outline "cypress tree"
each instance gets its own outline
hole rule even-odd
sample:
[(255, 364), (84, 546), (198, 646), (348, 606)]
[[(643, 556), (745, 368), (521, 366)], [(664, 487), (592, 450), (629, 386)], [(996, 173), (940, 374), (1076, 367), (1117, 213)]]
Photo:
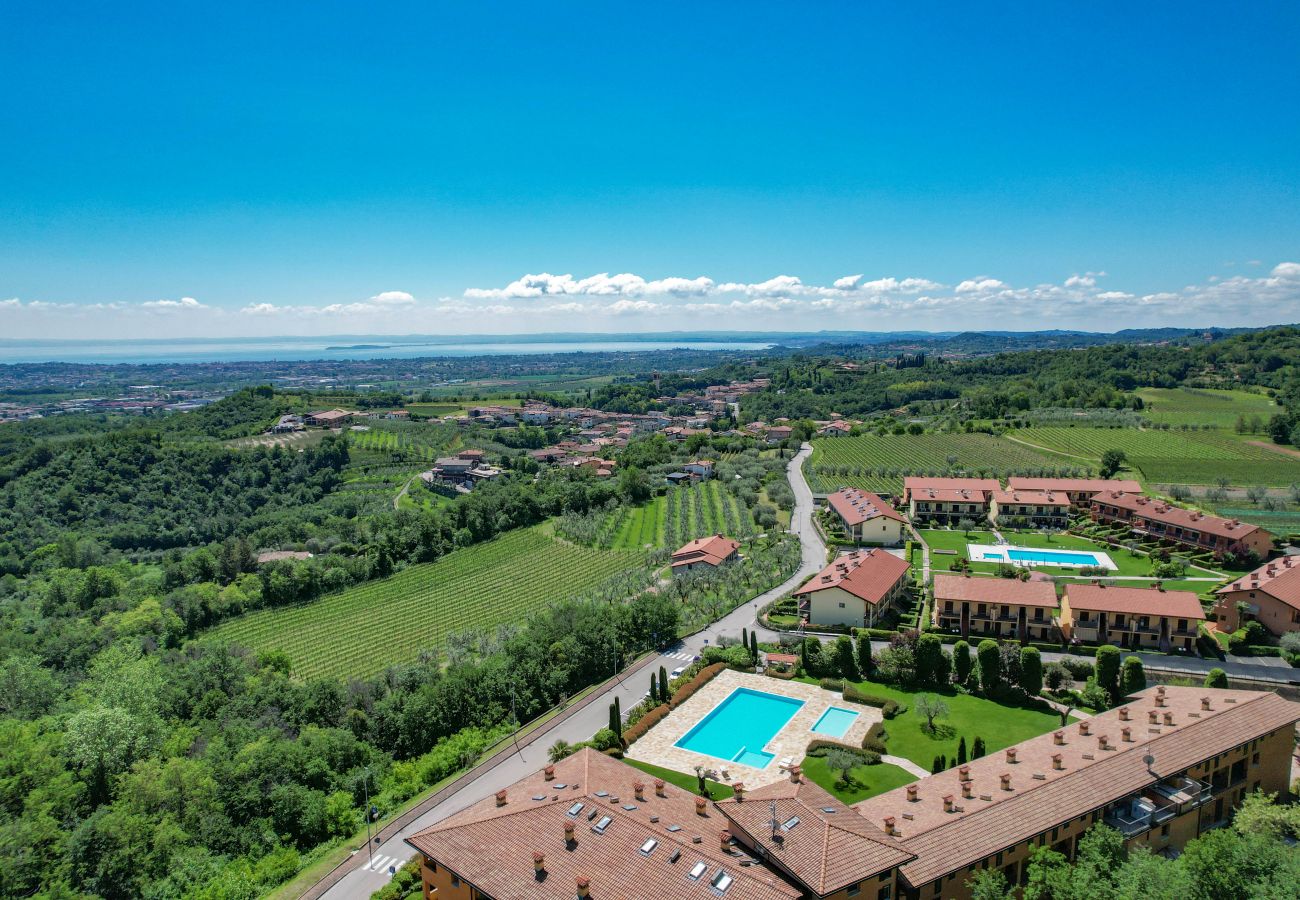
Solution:
[(977, 759), (983, 757), (985, 754), (985, 744), (982, 737), (976, 736), (973, 741), (971, 755), (971, 759)]
[(1137, 656), (1129, 656), (1124, 661), (1121, 671), (1121, 684), (1120, 691), (1123, 696), (1129, 696), (1146, 688), (1146, 679), (1143, 664)]
[(742, 646), (748, 649), (749, 647), (749, 635), (747, 627), (742, 627), (742, 638), (741, 642)]
[(945, 755), (941, 754), (935, 757), (932, 764), (932, 774), (936, 774), (942, 772), (947, 768)]
[(967, 761), (967, 747), (965, 738), (963, 735), (959, 741), (956, 760), (957, 765), (964, 765)]
[(650, 683), (649, 698), (653, 701), (658, 701), (660, 698), (660, 692), (658, 686), (658, 681), (656, 673), (652, 672), (650, 675)]
[(617, 708), (615, 704), (611, 703), (609, 707), (609, 729), (616, 734), (621, 736), (621, 719)]
[(666, 703), (670, 701), (670, 687), (668, 675), (665, 667), (661, 666), (659, 670), (659, 682), (660, 694), (659, 699)]
[(756, 665), (759, 658), (759, 650), (757, 636), (757, 632), (750, 632), (750, 647), (751, 655)]

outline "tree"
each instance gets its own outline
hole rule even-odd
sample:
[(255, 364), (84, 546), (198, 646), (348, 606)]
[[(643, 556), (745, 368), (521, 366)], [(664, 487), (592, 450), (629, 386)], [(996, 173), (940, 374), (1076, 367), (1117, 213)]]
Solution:
[(659, 698), (660, 694), (658, 683), (658, 678), (656, 672), (651, 672), (650, 677), (650, 688), (646, 697), (652, 702), (657, 702)]
[(1122, 668), (1120, 689), (1122, 696), (1130, 696), (1143, 690), (1146, 686), (1146, 680), (1142, 661), (1134, 654), (1125, 659)]
[(548, 758), (551, 763), (557, 762), (565, 758), (572, 753), (571, 745), (563, 739), (557, 739), (548, 750)]
[(957, 751), (956, 762), (957, 765), (961, 765), (966, 763), (968, 759), (968, 754), (966, 740), (963, 735), (959, 740)]
[(1000, 869), (989, 868), (979, 870), (967, 883), (972, 900), (1009, 900), (1016, 895), (1008, 885), (1006, 877)]
[(1039, 650), (1034, 647), (1023, 647), (1020, 652), (1021, 671), (1020, 680), (1020, 686), (1030, 697), (1036, 697), (1041, 693), (1043, 686), (1043, 667)]
[(957, 528), (963, 532), (965, 536), (969, 537), (970, 532), (975, 529), (976, 523), (973, 519), (967, 517), (963, 517), (959, 519)]
[(949, 716), (949, 709), (944, 700), (934, 694), (921, 693), (914, 702), (914, 708), (918, 714), (926, 719), (924, 729), (927, 734), (933, 734), (935, 730), (935, 720)]
[(661, 666), (659, 670), (659, 688), (660, 694), (658, 699), (664, 703), (670, 702), (671, 697), (670, 690), (671, 692), (670, 683), (666, 667)]
[(922, 686), (939, 687), (946, 685), (949, 679), (949, 661), (943, 651), (943, 645), (938, 635), (929, 633), (920, 635), (917, 641), (915, 655), (916, 682)]
[(987, 696), (993, 697), (998, 695), (1002, 690), (1001, 655), (999, 645), (991, 639), (984, 639), (978, 646), (977, 653), (980, 669), (980, 686), (983, 693)]
[(860, 763), (859, 758), (847, 750), (832, 749), (827, 752), (825, 759), (827, 768), (833, 772), (838, 773), (837, 784), (847, 787), (851, 782), (851, 771)]
[(869, 678), (875, 673), (875, 662), (872, 655), (871, 638), (866, 632), (860, 632), (857, 636), (856, 641), (857, 663), (861, 677)]
[(1119, 698), (1119, 678), (1121, 662), (1121, 655), (1120, 650), (1112, 645), (1106, 645), (1099, 648), (1096, 656), (1095, 675), (1097, 684), (1108, 694), (1110, 704), (1118, 703)]
[(612, 702), (609, 706), (609, 719), (608, 730), (618, 736), (621, 732), (621, 718), (616, 704)]
[(754, 663), (757, 664), (760, 658), (759, 655), (759, 649), (757, 635), (757, 631), (751, 632), (749, 637), (750, 641), (749, 649)]
[(954, 644), (952, 652), (952, 664), (956, 683), (960, 685), (966, 685), (971, 671), (971, 658), (969, 644), (964, 640), (959, 640)]
[(747, 627), (742, 627), (741, 645), (748, 650), (749, 648), (749, 633)]
[(1048, 663), (1044, 668), (1044, 680), (1048, 689), (1053, 692), (1060, 691), (1070, 691), (1073, 687), (1073, 676), (1068, 667), (1059, 661)]
[(975, 736), (972, 746), (971, 757), (973, 759), (982, 758), (985, 754), (985, 744), (983, 738), (979, 736)]
[(857, 667), (852, 639), (847, 635), (840, 635), (836, 640), (834, 648), (834, 663), (837, 673), (842, 677), (848, 680), (857, 680), (859, 676)]
[(1225, 689), (1229, 687), (1228, 679), (1224, 670), (1219, 667), (1213, 667), (1207, 674), (1204, 684), (1206, 688), (1218, 688)]
[(1115, 475), (1126, 462), (1126, 455), (1123, 450), (1111, 448), (1102, 453), (1099, 472), (1100, 477), (1104, 479), (1110, 478)]
[(942, 772), (947, 768), (945, 755), (941, 754), (935, 756), (932, 765), (931, 773), (936, 774)]
[(1279, 840), (1292, 840), (1300, 837), (1300, 804), (1276, 804), (1276, 794), (1256, 791), (1247, 795), (1233, 816), (1233, 828), (1243, 834), (1266, 835)]

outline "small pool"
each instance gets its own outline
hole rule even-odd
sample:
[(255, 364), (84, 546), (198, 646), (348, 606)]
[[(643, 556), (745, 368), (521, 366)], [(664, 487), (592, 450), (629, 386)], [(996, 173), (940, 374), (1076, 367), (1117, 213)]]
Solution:
[(844, 736), (859, 716), (858, 712), (830, 706), (821, 716), (810, 730), (815, 733), (837, 738)]
[(970, 559), (979, 561), (1008, 563), (1016, 565), (1029, 566), (1089, 567), (1116, 570), (1117, 568), (1108, 553), (1065, 550), (1056, 550), (1007, 546), (968, 545), (968, 554)]
[(771, 762), (775, 755), (764, 748), (804, 705), (804, 701), (746, 688), (737, 688), (676, 742), (675, 746), (686, 750), (761, 769)]

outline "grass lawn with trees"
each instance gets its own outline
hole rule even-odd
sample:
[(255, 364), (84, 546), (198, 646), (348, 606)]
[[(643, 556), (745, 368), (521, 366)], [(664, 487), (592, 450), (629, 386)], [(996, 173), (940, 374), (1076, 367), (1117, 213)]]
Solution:
[[(665, 782), (678, 786), (694, 794), (698, 792), (698, 779), (694, 773), (684, 773), (658, 766), (638, 760), (625, 758), (624, 762), (644, 772), (652, 777), (662, 778)], [(706, 786), (712, 799), (716, 801), (732, 797), (734, 792), (731, 787), (706, 778)]]
[(917, 780), (915, 776), (900, 767), (885, 763), (858, 766), (850, 770), (850, 784), (845, 786), (838, 783), (838, 774), (828, 769), (826, 757), (807, 757), (801, 764), (805, 776), (846, 804), (853, 804)]

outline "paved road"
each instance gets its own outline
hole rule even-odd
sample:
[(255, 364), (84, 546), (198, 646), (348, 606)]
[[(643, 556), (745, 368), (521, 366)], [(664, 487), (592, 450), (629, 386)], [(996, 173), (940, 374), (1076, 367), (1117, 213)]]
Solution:
[(776, 640), (778, 634), (758, 625), (755, 612), (765, 604), (782, 596), (826, 564), (826, 548), (812, 522), (813, 496), (800, 468), (804, 459), (811, 454), (811, 445), (805, 443), (786, 468), (796, 501), (789, 530), (801, 539), (803, 561), (798, 571), (783, 584), (744, 604), (712, 625), (625, 672), (620, 682), (598, 695), (593, 695), (582, 708), (560, 723), (529, 735), (519, 743), (518, 751), (454, 793), (402, 831), (373, 848), (374, 861), (354, 869), (321, 896), (330, 900), (363, 900), (390, 880), (389, 866), (400, 867), (413, 853), (403, 839), (531, 774), (547, 763), (547, 749), (559, 739), (574, 743), (585, 740), (607, 724), (609, 705), (617, 695), (624, 710), (639, 702), (648, 689), (649, 674), (661, 665), (671, 670), (682, 665), (723, 636), (739, 638), (744, 627), (757, 631), (761, 640)]

